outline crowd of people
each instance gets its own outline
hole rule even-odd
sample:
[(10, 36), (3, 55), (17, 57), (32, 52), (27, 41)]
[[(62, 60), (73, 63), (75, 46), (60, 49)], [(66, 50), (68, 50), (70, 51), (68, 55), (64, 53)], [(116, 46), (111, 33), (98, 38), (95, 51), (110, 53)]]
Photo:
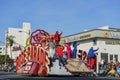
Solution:
[(15, 71), (15, 65), (14, 67), (13, 63), (7, 63), (5, 64), (0, 64), (0, 71), (7, 71), (5, 72)]
[(99, 63), (99, 74), (98, 72), (99, 76), (111, 76), (120, 77), (120, 62), (114, 62), (113, 61), (109, 62)]

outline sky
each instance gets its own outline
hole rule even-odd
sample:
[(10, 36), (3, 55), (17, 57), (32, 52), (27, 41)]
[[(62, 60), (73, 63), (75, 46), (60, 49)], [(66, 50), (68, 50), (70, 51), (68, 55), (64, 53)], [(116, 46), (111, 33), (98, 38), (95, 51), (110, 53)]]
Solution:
[[(66, 36), (84, 31), (86, 29), (88, 30), (95, 29), (102, 26), (109, 26), (113, 28), (120, 28), (120, 0), (0, 0), (0, 41), (4, 41), (5, 33), (8, 29), (9, 28), (22, 28), (22, 26), (23, 22), (27, 22), (31, 24), (31, 30), (33, 31), (37, 29), (42, 29), (46, 31), (51, 34), (54, 34), (56, 30), (63, 33), (62, 36)], [(1, 42), (0, 44), (2, 44)]]

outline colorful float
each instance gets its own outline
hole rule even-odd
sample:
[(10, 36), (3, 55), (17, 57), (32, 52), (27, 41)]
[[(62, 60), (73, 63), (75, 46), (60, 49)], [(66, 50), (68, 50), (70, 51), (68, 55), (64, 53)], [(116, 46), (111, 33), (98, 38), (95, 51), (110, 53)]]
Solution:
[[(59, 33), (57, 30), (55, 34), (50, 34), (43, 30), (37, 29), (36, 31), (32, 32), (32, 33), (28, 39), (27, 38), (26, 46), (24, 50), (15, 60), (16, 64), (16, 71), (18, 74), (29, 75), (37, 75), (41, 76), (52, 75), (79, 75), (83, 73), (92, 73), (90, 69), (89, 62), (89, 60), (86, 52), (81, 50), (79, 50), (79, 54), (78, 58), (72, 58), (71, 54), (72, 52), (70, 48), (67, 43), (61, 44), (60, 45), (60, 40), (62, 33)], [(66, 47), (66, 52), (62, 50)]]

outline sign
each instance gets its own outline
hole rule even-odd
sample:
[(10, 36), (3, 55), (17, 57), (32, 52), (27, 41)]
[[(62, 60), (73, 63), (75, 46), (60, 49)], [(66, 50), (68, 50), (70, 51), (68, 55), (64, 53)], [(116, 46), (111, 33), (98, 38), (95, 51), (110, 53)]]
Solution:
[(81, 35), (70, 36), (72, 37), (67, 37), (66, 40), (68, 42), (72, 42), (84, 39), (90, 38), (91, 36), (91, 34), (87, 34), (83, 35), (79, 36)]
[(18, 46), (13, 46), (12, 51), (18, 51), (22, 49)]
[(106, 41), (105, 44), (112, 45), (120, 45), (120, 41)]
[(12, 51), (20, 51), (21, 49), (20, 45), (18, 44), (13, 44), (12, 49)]
[(109, 34), (111, 38), (120, 38), (120, 33), (112, 32), (109, 33)]
[(75, 36), (68, 37), (66, 38), (67, 42), (73, 42), (79, 40), (79, 37), (77, 35)]
[(80, 36), (80, 39), (85, 39), (91, 37), (91, 34), (87, 34), (87, 35)]
[(103, 35), (104, 37), (109, 38), (120, 38), (120, 33), (118, 32), (104, 32)]

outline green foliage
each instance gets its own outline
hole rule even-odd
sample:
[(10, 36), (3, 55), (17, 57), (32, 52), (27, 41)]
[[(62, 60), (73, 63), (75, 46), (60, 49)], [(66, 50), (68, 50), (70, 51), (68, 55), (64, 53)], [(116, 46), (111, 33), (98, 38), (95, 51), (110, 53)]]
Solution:
[(6, 37), (7, 45), (8, 46), (12, 46), (13, 44), (14, 42), (15, 44), (14, 39), (15, 37), (11, 35)]
[[(8, 56), (10, 55), (0, 55), (0, 63), (5, 63), (5, 59), (6, 59), (6, 62), (12, 62), (13, 60)], [(5, 58), (5, 57), (6, 57), (7, 58)]]
[(9, 36), (7, 36), (6, 39), (6, 47), (10, 46), (10, 50), (11, 58), (12, 60), (12, 54), (11, 49), (12, 45), (16, 42), (14, 40), (15, 36), (11, 35)]

